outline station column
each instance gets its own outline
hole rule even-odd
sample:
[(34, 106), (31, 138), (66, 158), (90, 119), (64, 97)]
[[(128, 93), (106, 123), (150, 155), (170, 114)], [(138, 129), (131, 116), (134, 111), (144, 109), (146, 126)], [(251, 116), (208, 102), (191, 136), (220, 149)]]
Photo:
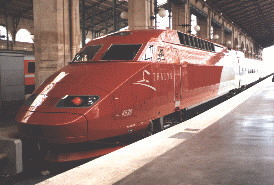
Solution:
[(215, 41), (216, 43), (223, 44), (225, 45), (224, 40), (225, 40), (224, 37), (224, 31), (223, 27), (224, 26), (215, 28), (214, 33), (215, 35), (216, 33), (219, 37), (219, 39)]
[(175, 31), (176, 30), (184, 32), (190, 32), (190, 12), (189, 1), (188, 1), (184, 3), (172, 3), (172, 27)]
[(42, 83), (46, 78), (70, 62), (75, 53), (79, 51), (80, 41), (80, 34), (79, 11), (79, 0), (33, 0), (34, 22), (35, 55), (36, 65), (36, 87)]
[(129, 0), (128, 3), (128, 21), (129, 29), (132, 30), (145, 29), (149, 29), (152, 25), (153, 27), (153, 21), (150, 17), (154, 15), (154, 0)]

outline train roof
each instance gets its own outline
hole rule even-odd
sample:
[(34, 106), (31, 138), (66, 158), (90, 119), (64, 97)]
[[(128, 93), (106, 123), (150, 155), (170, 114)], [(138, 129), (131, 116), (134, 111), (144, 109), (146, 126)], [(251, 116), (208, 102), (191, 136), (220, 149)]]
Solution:
[(120, 31), (103, 36), (90, 41), (87, 45), (95, 45), (109, 42), (115, 44), (115, 43), (132, 44), (134, 43), (139, 44), (150, 42), (162, 42), (160, 41), (176, 44), (182, 44), (182, 42), (179, 37), (179, 34), (187, 35), (192, 37), (194, 38), (198, 38), (205, 41), (213, 43), (218, 46), (223, 47), (223, 46), (206, 39), (203, 39), (191, 34), (180, 32), (176, 30), (167, 30), (151, 29), (147, 29), (145, 30), (130, 30)]
[(90, 41), (88, 44), (88, 45), (99, 44), (103, 42), (122, 43), (145, 43), (154, 39), (156, 39), (166, 30), (133, 30), (131, 31), (127, 30), (125, 31), (121, 31), (109, 34), (95, 39)]

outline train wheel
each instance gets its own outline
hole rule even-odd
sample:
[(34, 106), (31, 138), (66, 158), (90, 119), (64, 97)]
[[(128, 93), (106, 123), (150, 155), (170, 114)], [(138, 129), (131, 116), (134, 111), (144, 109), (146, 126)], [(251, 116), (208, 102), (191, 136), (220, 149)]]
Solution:
[(234, 89), (230, 91), (226, 94), (227, 99), (228, 98), (230, 98), (237, 94), (236, 90)]
[(241, 86), (241, 91), (244, 91), (246, 89), (246, 85), (242, 85), (244, 86)]
[(169, 116), (164, 116), (163, 119), (163, 129), (173, 126), (174, 124), (172, 115), (167, 115)]
[(160, 131), (164, 130), (164, 117), (160, 117), (162, 118), (159, 118), (159, 125)]
[(177, 111), (172, 114), (172, 119), (173, 125), (178, 124), (182, 122), (183, 122), (183, 116), (184, 118), (183, 111), (181, 110), (179, 111)]

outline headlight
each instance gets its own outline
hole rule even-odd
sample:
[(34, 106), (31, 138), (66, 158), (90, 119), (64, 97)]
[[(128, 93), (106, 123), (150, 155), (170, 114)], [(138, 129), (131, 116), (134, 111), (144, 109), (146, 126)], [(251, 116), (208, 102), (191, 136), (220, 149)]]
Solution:
[(99, 100), (99, 96), (70, 96), (66, 95), (66, 96), (61, 99), (61, 100), (57, 105), (57, 107), (88, 107), (93, 105), (93, 104)]

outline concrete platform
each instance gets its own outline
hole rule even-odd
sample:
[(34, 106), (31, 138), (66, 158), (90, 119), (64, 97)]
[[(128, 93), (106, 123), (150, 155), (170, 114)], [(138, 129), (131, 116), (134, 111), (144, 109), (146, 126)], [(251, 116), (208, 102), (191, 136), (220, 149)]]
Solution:
[(159, 133), (87, 163), (42, 182), (39, 184), (64, 184), (131, 184), (153, 184), (157, 185), (162, 184), (204, 184), (240, 184), (253, 184), (264, 185), (274, 184), (274, 84), (269, 77), (260, 83), (219, 105), (191, 119)]

